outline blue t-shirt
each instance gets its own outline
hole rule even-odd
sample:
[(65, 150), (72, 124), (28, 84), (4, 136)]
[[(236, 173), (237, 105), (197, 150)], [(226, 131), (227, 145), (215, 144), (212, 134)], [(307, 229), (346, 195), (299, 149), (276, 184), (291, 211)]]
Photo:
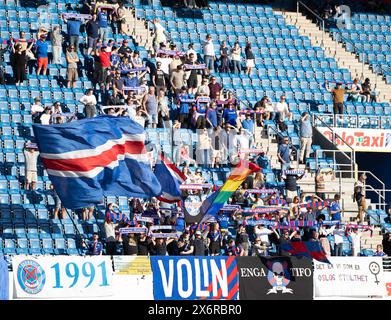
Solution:
[(217, 222), (219, 223), (220, 229), (228, 229), (229, 216), (223, 215), (218, 215), (216, 218)]
[(98, 241), (99, 242), (93, 243), (95, 242), (91, 241), (88, 244), (88, 253), (91, 255), (100, 255), (103, 249), (103, 247), (102, 243)]
[(108, 27), (108, 18), (107, 13), (103, 12), (99, 12), (98, 15), (99, 26), (102, 28), (104, 28)]
[[(182, 114), (188, 114), (189, 112), (189, 103), (185, 102), (180, 102), (180, 109), (179, 113)], [(186, 94), (180, 94), (179, 97), (180, 101), (181, 99), (185, 100), (188, 99), (192, 99), (192, 97), (190, 95)]]
[(242, 121), (242, 125), (244, 129), (245, 129), (251, 133), (253, 133), (254, 127), (254, 121), (251, 119), (246, 119)]
[(176, 221), (176, 230), (179, 231), (184, 231), (185, 227), (185, 222), (184, 218), (180, 217), (178, 217)]
[(278, 151), (277, 152), (286, 163), (290, 163), (290, 149), (289, 145), (280, 144), (278, 147)]
[(67, 20), (67, 25), (68, 35), (71, 36), (76, 36), (80, 35), (80, 31), (81, 21), (77, 20), (69, 20), (68, 22)]
[(225, 123), (229, 123), (231, 125), (236, 127), (236, 124), (237, 114), (235, 109), (230, 110), (229, 108), (225, 109), (224, 108), (223, 116)]
[(207, 115), (207, 119), (211, 122), (213, 127), (216, 127), (217, 125), (217, 115), (216, 110), (210, 108), (209, 110), (208, 108)]
[(36, 47), (36, 51), (38, 59), (39, 58), (47, 58), (48, 56), (48, 43), (46, 41), (38, 40), (35, 45)]
[(197, 111), (199, 114), (199, 115), (204, 117), (206, 113), (207, 108), (206, 105), (207, 104), (201, 103), (198, 105), (197, 106)]
[(340, 209), (341, 211), (340, 204), (336, 202), (332, 202), (331, 206), (330, 207), (330, 211), (338, 211), (338, 213), (336, 213), (333, 215), (332, 216), (332, 220), (336, 220), (341, 221), (341, 214)]

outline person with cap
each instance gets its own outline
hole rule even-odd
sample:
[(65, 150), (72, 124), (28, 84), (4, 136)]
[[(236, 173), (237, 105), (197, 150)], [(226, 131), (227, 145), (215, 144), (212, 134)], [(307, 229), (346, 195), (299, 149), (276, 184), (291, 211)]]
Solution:
[(119, 47), (118, 52), (121, 57), (130, 57), (133, 51), (132, 50), (128, 45), (128, 40), (126, 39), (125, 38), (122, 42), (121, 46)]
[(46, 41), (46, 37), (48, 37), (44, 34), (42, 34), (39, 39), (40, 40), (36, 41), (35, 46), (34, 46), (36, 50), (37, 60), (38, 67), (37, 68), (37, 75), (40, 75), (41, 69), (43, 72), (41, 74), (46, 75), (48, 63), (48, 44)]
[(344, 112), (343, 108), (344, 106), (344, 95), (351, 92), (351, 90), (347, 90), (342, 88), (342, 84), (341, 82), (337, 82), (336, 84), (336, 88), (332, 89), (330, 89), (328, 80), (327, 82), (326, 80), (326, 90), (331, 93), (332, 93), (333, 96), (334, 114), (341, 114), (341, 116)]
[(88, 43), (87, 56), (90, 56), (91, 53), (96, 47), (99, 36), (99, 24), (97, 20), (97, 15), (93, 13), (92, 18), (92, 19), (87, 22), (86, 27), (86, 31), (88, 39)]
[(78, 65), (79, 59), (74, 45), (70, 45), (67, 50), (66, 54), (67, 66), (66, 76), (67, 80), (67, 88), (76, 88), (76, 82), (78, 79)]
[(281, 164), (281, 170), (286, 170), (290, 168), (290, 153), (291, 151), (289, 141), (289, 137), (287, 136), (286, 135), (283, 139), (283, 143), (280, 143), (278, 146), (277, 155), (278, 159)]
[(354, 187), (354, 199), (357, 203), (358, 207), (358, 214), (356, 218), (358, 223), (362, 224), (364, 219), (364, 214), (367, 211), (365, 193), (365, 184), (367, 177), (365, 173), (361, 173), (358, 180), (355, 182)]
[(29, 142), (27, 142), (23, 151), (24, 156), (25, 160), (26, 180), (25, 181), (25, 190), (35, 190), (35, 188), (37, 180), (37, 161), (39, 154), (38, 149), (36, 145)]
[(304, 164), (304, 154), (306, 159), (308, 159), (310, 155), (311, 151), (312, 139), (313, 134), (311, 120), (310, 116), (307, 112), (303, 112), (300, 121), (300, 164)]

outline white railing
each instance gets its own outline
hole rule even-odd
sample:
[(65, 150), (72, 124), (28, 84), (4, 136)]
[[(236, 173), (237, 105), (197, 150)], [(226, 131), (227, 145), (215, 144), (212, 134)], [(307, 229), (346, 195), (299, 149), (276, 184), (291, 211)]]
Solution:
[(391, 129), (391, 116), (362, 115), (356, 115), (342, 114), (344, 115), (326, 114), (321, 113), (319, 114), (314, 114), (314, 125), (322, 123), (326, 124), (330, 127), (347, 128), (373, 129)]

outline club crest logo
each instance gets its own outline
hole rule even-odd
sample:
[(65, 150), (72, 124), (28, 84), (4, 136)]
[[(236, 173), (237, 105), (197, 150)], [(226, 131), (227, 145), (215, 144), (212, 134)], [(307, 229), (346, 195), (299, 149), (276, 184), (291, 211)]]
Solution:
[(285, 262), (281, 262), (277, 261), (273, 262), (269, 261), (267, 264), (269, 270), (267, 276), (268, 281), (273, 288), (268, 290), (267, 294), (289, 293), (293, 294), (293, 290), (286, 287), (290, 284), (290, 277), (288, 269), (288, 264)]
[(32, 260), (23, 260), (19, 265), (17, 271), (17, 276), (18, 282), (21, 288), (26, 292), (30, 294), (36, 294), (40, 292), (43, 288), (45, 284), (46, 280), (46, 276), (43, 268), (36, 262)]

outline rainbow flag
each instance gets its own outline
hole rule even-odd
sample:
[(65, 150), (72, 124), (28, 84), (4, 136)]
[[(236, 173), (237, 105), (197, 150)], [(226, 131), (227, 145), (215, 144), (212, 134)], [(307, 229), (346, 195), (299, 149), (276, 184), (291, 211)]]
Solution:
[(237, 166), (232, 170), (230, 175), (227, 180), (224, 184), (220, 189), (209, 196), (202, 204), (199, 215), (202, 223), (210, 219), (211, 217), (216, 216), (220, 209), (222, 209), (224, 205), (231, 196), (238, 188), (249, 175), (262, 169), (255, 164), (242, 160), (241, 160)]

